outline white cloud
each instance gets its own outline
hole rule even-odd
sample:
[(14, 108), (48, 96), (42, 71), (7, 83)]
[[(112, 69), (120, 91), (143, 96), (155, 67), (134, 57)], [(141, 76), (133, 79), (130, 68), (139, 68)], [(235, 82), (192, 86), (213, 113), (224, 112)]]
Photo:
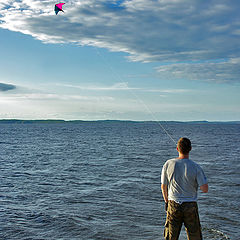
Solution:
[(101, 119), (121, 119), (144, 120), (153, 120), (153, 116), (155, 116), (168, 113), (169, 111), (177, 113), (196, 107), (194, 104), (158, 103), (152, 104), (150, 109), (146, 104), (133, 98), (121, 99), (120, 101), (117, 99), (106, 97), (105, 98), (101, 97), (89, 98), (77, 96), (61, 96), (45, 94), (25, 94), (27, 95), (5, 96), (6, 97), (0, 96), (0, 118), (42, 119), (60, 118), (63, 119), (84, 119), (88, 120)]
[(15, 102), (24, 101), (29, 101), (27, 100), (34, 101), (41, 101), (41, 102), (45, 101), (49, 102), (50, 101), (70, 101), (74, 100), (85, 101), (89, 101), (93, 102), (98, 101), (111, 101), (115, 99), (113, 97), (105, 96), (98, 96), (100, 97), (92, 96), (70, 95), (63, 94), (47, 93), (18, 93), (16, 94), (10, 94), (0, 95), (0, 100), (3, 101)]
[[(86, 91), (128, 91), (141, 92), (158, 93), (169, 94), (184, 93), (191, 92), (194, 90), (190, 89), (159, 89), (153, 88), (155, 89), (149, 88), (129, 87), (128, 83), (126, 82), (119, 82), (121, 83), (117, 83), (111, 86), (86, 86), (67, 84), (61, 83), (55, 84), (55, 85), (66, 88), (71, 88), (78, 89)], [(166, 95), (161, 95), (164, 96)]]
[(57, 84), (59, 86), (71, 88), (83, 90), (90, 91), (118, 91), (133, 90), (137, 90), (140, 88), (132, 88), (128, 87), (128, 83), (126, 82), (119, 82), (121, 83), (117, 83), (111, 86), (82, 86), (78, 85), (66, 84), (61, 83)]
[(173, 64), (162, 66), (156, 68), (159, 75), (159, 78), (164, 79), (184, 79), (195, 80), (210, 81), (222, 83), (229, 82), (233, 83), (234, 82), (239, 82), (240, 78), (240, 58), (231, 58), (231, 59), (219, 61), (219, 62), (210, 61), (198, 63), (200, 62), (194, 63), (183, 63)]
[[(151, 119), (156, 113), (161, 112), (165, 113), (169, 111), (184, 111), (193, 107), (193, 104), (180, 104), (157, 101), (152, 102), (150, 99), (144, 101), (139, 93), (145, 92), (150, 94), (153, 93), (160, 93), (157, 99), (163, 97), (167, 97), (168, 94), (180, 94), (187, 91), (183, 89), (154, 89), (132, 88), (127, 85), (129, 84), (124, 82), (109, 86), (100, 86), (96, 87), (90, 86), (84, 86), (64, 84), (58, 84), (59, 89), (55, 87), (55, 91), (45, 91), (18, 86), (15, 92), (10, 92), (12, 91), (1, 92), (0, 97), (0, 118), (16, 118), (33, 119), (52, 118), (75, 119), (136, 119)], [(114, 92), (119, 91), (127, 91), (129, 90), (133, 90), (132, 94), (126, 95), (125, 98), (120, 97)], [(75, 94), (66, 94), (67, 91), (61, 92), (61, 87), (65, 88), (74, 88)], [(45, 88), (49, 87), (49, 90), (52, 86), (49, 83)], [(83, 90), (78, 93), (77, 89)], [(92, 95), (89, 91), (93, 91)], [(113, 91), (114, 95), (111, 96)], [(109, 95), (105, 93), (110, 93)]]
[[(120, 51), (128, 53), (130, 61), (141, 61), (146, 62), (155, 61), (168, 62), (191, 61), (217, 59), (235, 58), (239, 57), (239, 37), (240, 27), (239, 23), (240, 19), (239, 10), (240, 2), (233, 0), (211, 0), (203, 2), (202, 0), (190, 1), (192, 0), (126, 0), (116, 4), (116, 1), (105, 0), (68, 0), (64, 6), (64, 12), (56, 16), (53, 10), (55, 1), (40, 0), (30, 1), (31, 0), (5, 1), (0, 0), (0, 27), (30, 35), (44, 42), (59, 43), (74, 43), (82, 45), (90, 45), (107, 48), (112, 51)], [(238, 74), (234, 65), (229, 60), (228, 65), (234, 72), (229, 77), (230, 71), (226, 75), (224, 81), (239, 81)], [(197, 74), (189, 75), (185, 74), (186, 78), (196, 78)], [(214, 68), (210, 69), (217, 74), (220, 72), (215, 72)], [(210, 76), (209, 80), (215, 79)]]

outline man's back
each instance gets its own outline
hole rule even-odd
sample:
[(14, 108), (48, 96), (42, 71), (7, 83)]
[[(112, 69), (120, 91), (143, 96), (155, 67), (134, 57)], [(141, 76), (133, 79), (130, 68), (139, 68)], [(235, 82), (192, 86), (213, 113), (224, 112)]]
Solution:
[(206, 178), (202, 170), (199, 165), (189, 159), (181, 159), (175, 158), (177, 159), (171, 159), (166, 162), (163, 168), (162, 177), (162, 183), (168, 185), (169, 190), (168, 195), (169, 200), (173, 200), (176, 202), (190, 202), (197, 201), (197, 193), (198, 187), (206, 183)]

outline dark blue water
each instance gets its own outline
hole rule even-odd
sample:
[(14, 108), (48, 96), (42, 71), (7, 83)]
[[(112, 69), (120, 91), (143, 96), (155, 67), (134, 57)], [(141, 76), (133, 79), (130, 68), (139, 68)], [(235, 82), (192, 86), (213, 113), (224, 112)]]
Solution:
[[(157, 123), (111, 122), (82, 122), (84, 123), (38, 124), (0, 124), (0, 239), (13, 240), (31, 239), (38, 240), (42, 239), (57, 240), (65, 239), (96, 240), (150, 240), (163, 239), (163, 233), (165, 218), (164, 205), (160, 190), (160, 175), (162, 166), (166, 160), (177, 155), (173, 142)], [(194, 146), (190, 157), (202, 166), (208, 178), (210, 190), (208, 194), (199, 194), (199, 207), (204, 239), (211, 239), (221, 240), (225, 239), (238, 240), (240, 235), (239, 221), (240, 209), (239, 201), (240, 197), (240, 124), (179, 124), (167, 123), (163, 125), (175, 140), (182, 136), (190, 137)], [(180, 239), (187, 239), (183, 228)]]

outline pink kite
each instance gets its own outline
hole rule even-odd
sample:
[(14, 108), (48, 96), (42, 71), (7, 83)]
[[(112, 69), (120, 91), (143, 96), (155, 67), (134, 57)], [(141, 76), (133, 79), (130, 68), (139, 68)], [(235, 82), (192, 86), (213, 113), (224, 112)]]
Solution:
[(59, 11), (60, 11), (64, 12), (62, 8), (62, 6), (66, 3), (57, 3), (59, 4), (55, 4), (55, 10), (54, 8), (56, 15), (57, 15)]

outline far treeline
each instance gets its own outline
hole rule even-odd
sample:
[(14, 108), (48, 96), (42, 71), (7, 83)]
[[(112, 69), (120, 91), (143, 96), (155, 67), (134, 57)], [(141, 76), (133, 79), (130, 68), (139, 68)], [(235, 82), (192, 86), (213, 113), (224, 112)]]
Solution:
[[(70, 121), (62, 120), (47, 119), (45, 120), (30, 120), (10, 119), (0, 119), (0, 124), (49, 124), (66, 123), (64, 124), (71, 123), (85, 123), (104, 122), (108, 123), (121, 122), (143, 123), (152, 122), (157, 122), (155, 121), (141, 121), (121, 120), (98, 120), (94, 121), (74, 120), (68, 120)], [(240, 121), (184, 121), (159, 121), (160, 123), (181, 124), (240, 124)]]

